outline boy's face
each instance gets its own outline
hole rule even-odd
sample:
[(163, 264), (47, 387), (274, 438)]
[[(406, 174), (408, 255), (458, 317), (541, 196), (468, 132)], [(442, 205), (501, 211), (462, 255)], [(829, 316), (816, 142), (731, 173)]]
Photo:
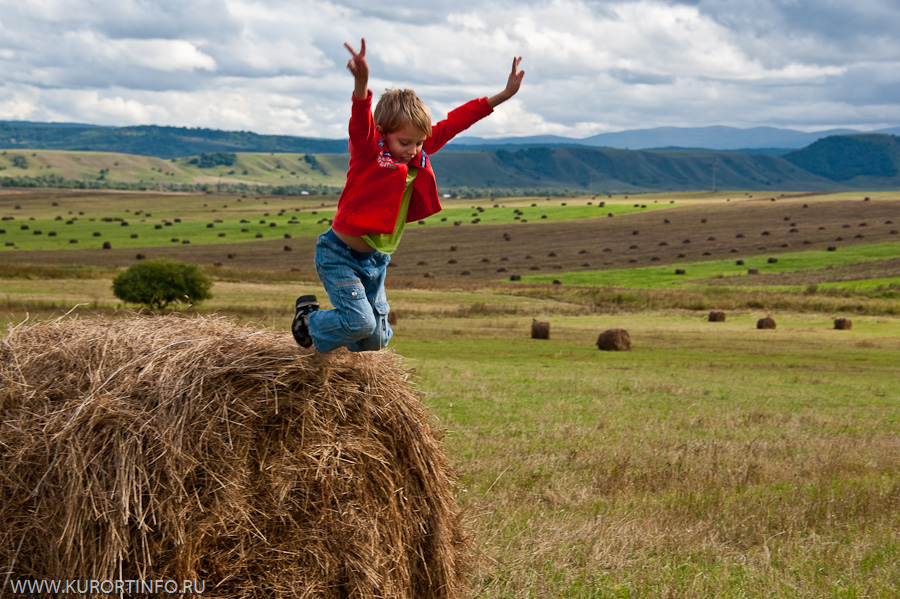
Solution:
[(382, 136), (389, 151), (394, 159), (405, 164), (410, 162), (422, 149), (426, 137), (423, 133), (419, 131), (410, 123), (397, 130), (388, 133), (384, 133), (380, 126), (375, 128)]

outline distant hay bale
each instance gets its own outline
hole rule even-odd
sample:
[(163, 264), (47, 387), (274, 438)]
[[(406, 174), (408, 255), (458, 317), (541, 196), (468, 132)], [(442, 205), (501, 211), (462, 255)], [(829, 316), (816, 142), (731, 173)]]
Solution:
[(848, 318), (838, 318), (834, 320), (834, 330), (851, 330), (853, 325), (852, 324), (852, 320)]
[(725, 312), (721, 311), (711, 311), (708, 316), (708, 322), (725, 322), (726, 316)]
[(454, 497), (452, 468), (398, 357), (390, 352), (351, 353), (344, 350), (321, 354), (299, 348), (289, 334), (239, 326), (221, 318), (164, 317), (58, 321), (15, 328), (0, 344), (0, 561), (15, 579), (205, 581), (205, 595), (238, 599), (266, 597), (453, 599), (465, 597), (464, 568), (470, 544)]
[(396, 326), (396, 325), (398, 321), (397, 313), (392, 310), (388, 312), (388, 319), (387, 317), (388, 323), (392, 326)]
[(531, 329), (531, 339), (550, 339), (550, 323), (533, 319)]
[(599, 336), (595, 345), (602, 351), (631, 351), (631, 342), (629, 333), (623, 329), (612, 329), (602, 332)]
[(769, 316), (763, 318), (758, 320), (756, 329), (776, 329), (776, 321)]

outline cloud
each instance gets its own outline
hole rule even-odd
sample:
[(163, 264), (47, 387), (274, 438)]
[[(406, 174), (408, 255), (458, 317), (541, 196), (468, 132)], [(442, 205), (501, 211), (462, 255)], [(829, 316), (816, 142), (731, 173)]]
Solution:
[(0, 0), (0, 119), (48, 119), (118, 125), (145, 123), (244, 129), (259, 132), (325, 137), (345, 137), (352, 81), (343, 42), (368, 41), (372, 90), (412, 86), (439, 117), (465, 100), (502, 90), (514, 55), (523, 55), (526, 74), (521, 93), (467, 133), (486, 137), (551, 133), (583, 138), (604, 131), (658, 126), (773, 125), (810, 129), (840, 126), (877, 127), (899, 123), (900, 8), (894, 0), (761, 0), (750, 3), (740, 0), (500, 0), (488, 3), (460, 0), (390, 5), (355, 0)]

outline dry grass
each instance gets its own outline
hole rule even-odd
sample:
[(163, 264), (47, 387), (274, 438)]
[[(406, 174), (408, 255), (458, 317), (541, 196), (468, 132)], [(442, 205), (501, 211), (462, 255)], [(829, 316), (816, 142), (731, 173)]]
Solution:
[(0, 565), (16, 579), (201, 580), (215, 597), (450, 598), (462, 596), (467, 539), (452, 490), (453, 472), (404, 369), (392, 352), (352, 354), (343, 350), (323, 355), (299, 349), (289, 334), (241, 327), (223, 319), (169, 317), (69, 320), (15, 328), (0, 345)]
[[(832, 331), (829, 316), (779, 314), (777, 331), (756, 331), (754, 314), (730, 313), (726, 323), (709, 324), (701, 314), (647, 313), (597, 317), (553, 317), (553, 339), (539, 342), (528, 339), (529, 317), (497, 317), (452, 321), (407, 320), (395, 336), (398, 352), (414, 358), (432, 409), (448, 423), (450, 454), (462, 474), (466, 512), (471, 516), (480, 555), (473, 580), (478, 597), (612, 599), (654, 598), (687, 599), (770, 597), (801, 599), (894, 598), (900, 581), (900, 477), (896, 373), (900, 349), (895, 318), (855, 317), (853, 331)], [(626, 325), (635, 343), (633, 352), (599, 352), (592, 344), (598, 330)]]

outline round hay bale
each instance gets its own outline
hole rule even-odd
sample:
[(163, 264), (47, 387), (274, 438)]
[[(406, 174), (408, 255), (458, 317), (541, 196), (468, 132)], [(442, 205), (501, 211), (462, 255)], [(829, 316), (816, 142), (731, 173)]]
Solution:
[(838, 318), (834, 320), (834, 330), (851, 330), (853, 325), (852, 324), (852, 320), (848, 318)]
[(708, 322), (725, 322), (726, 318), (725, 312), (721, 311), (711, 311), (708, 316)]
[(623, 329), (612, 329), (602, 332), (599, 336), (595, 345), (602, 351), (631, 351), (631, 342), (629, 333)]
[(763, 318), (758, 320), (756, 329), (776, 329), (776, 321), (769, 316)]
[(465, 597), (463, 572), (470, 544), (454, 496), (452, 467), (398, 356), (388, 351), (353, 353), (343, 350), (322, 354), (298, 348), (289, 334), (240, 326), (221, 318), (163, 317), (57, 321), (15, 328), (0, 344), (0, 561), (15, 579), (175, 580), (204, 581), (205, 595), (240, 599), (254, 597), (380, 598)]
[(396, 326), (397, 324), (398, 319), (397, 314), (395, 311), (391, 310), (388, 313), (388, 318), (387, 316), (388, 323), (392, 326)]
[(531, 329), (531, 339), (550, 339), (550, 323), (533, 319)]

